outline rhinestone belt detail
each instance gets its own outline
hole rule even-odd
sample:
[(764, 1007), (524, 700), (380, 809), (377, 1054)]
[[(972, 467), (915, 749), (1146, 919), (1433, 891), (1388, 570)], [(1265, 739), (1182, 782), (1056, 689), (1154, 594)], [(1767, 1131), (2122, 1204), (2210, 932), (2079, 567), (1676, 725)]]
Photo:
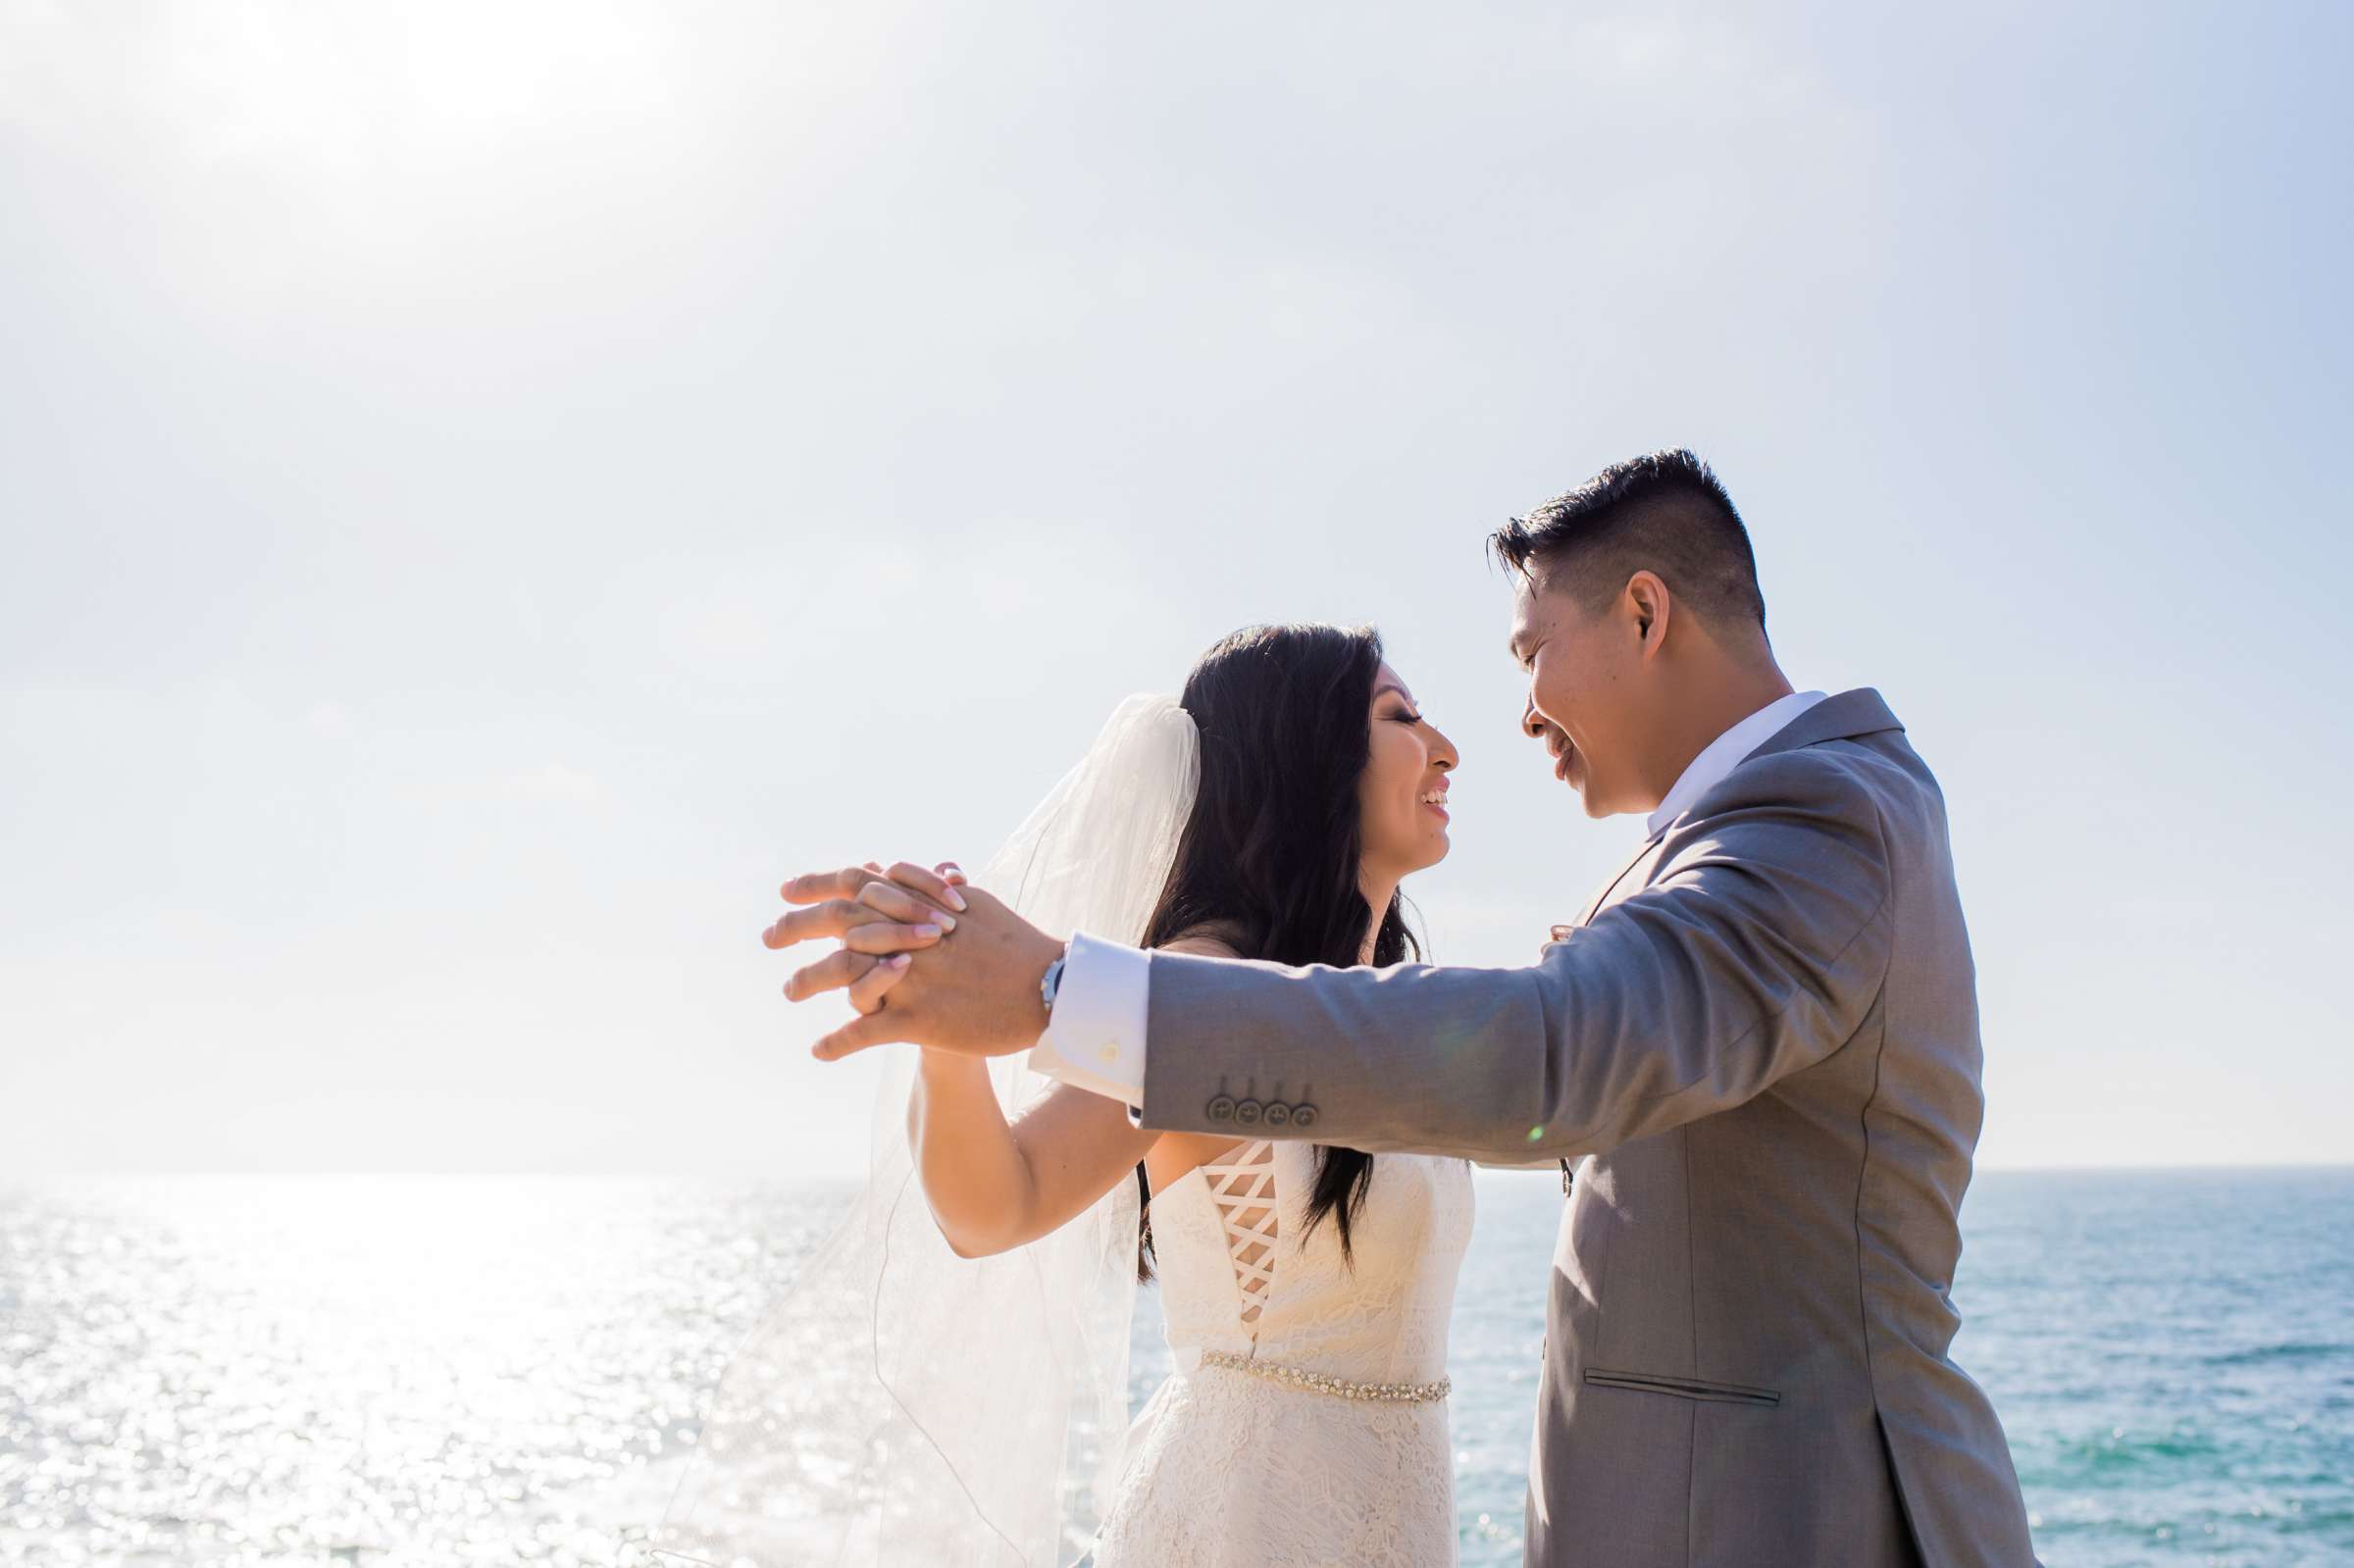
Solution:
[(1201, 1356), (1202, 1365), (1227, 1368), (1305, 1391), (1353, 1399), (1391, 1402), (1430, 1402), (1448, 1398), (1452, 1381), (1443, 1377), (1434, 1383), (1410, 1384), (1354, 1382), (1325, 1374), (1269, 1363), (1228, 1351), (1204, 1350)]

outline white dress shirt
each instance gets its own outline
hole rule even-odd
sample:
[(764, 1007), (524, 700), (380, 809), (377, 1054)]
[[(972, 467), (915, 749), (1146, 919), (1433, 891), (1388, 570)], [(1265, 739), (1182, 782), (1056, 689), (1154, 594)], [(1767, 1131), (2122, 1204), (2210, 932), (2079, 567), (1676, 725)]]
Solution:
[(1827, 696), (1822, 690), (1788, 693), (1730, 727), (1694, 758), (1647, 820), (1647, 835), (1655, 838), (1759, 747)]
[[(1146, 1036), (1149, 1013), (1150, 955), (1140, 949), (1079, 934), (1072, 938), (1048, 1029), (1029, 1054), (1030, 1070), (1142, 1109), (1144, 1098)], [(1730, 727), (1694, 758), (1647, 821), (1647, 835), (1655, 838), (1754, 750), (1827, 695), (1819, 690), (1788, 693)]]

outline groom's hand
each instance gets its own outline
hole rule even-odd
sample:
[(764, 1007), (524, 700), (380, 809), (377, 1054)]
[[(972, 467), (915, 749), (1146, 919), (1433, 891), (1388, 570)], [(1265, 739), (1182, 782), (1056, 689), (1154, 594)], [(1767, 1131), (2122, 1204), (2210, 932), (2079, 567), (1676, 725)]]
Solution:
[(798, 971), (787, 985), (787, 996), (796, 1001), (844, 987), (863, 1016), (818, 1040), (812, 1051), (820, 1060), (834, 1060), (875, 1044), (902, 1041), (972, 1055), (1009, 1054), (1033, 1046), (1049, 1021), (1039, 989), (1047, 969), (1064, 947), (982, 889), (965, 886), (950, 867), (934, 874), (903, 863), (884, 877), (867, 868), (795, 878), (785, 885), (784, 897), (812, 908), (779, 922), (768, 943), (774, 948), (813, 936), (840, 935), (846, 948)]

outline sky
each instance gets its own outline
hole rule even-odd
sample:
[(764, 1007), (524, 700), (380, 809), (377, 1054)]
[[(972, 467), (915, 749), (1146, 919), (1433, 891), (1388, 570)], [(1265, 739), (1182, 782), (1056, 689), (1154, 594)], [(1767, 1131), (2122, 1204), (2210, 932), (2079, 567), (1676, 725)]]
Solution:
[(1525, 738), (1488, 530), (1625, 455), (1685, 443), (1712, 459), (1751, 525), (1779, 658), (1801, 686), (1880, 688), (1944, 784), (1980, 977), (1990, 1167), (2344, 1161), (2354, 1071), (2340, 969), (2350, 938), (2348, 510), (2349, 10), (2341, 5), (1187, 7), (658, 4), (0, 4), (0, 1172), (234, 1169), (681, 1171), (797, 1176), (860, 1169), (878, 1061), (820, 1066), (804, 1049), (844, 1009), (782, 1002), (790, 960), (759, 946), (785, 874), (875, 857), (983, 861), (1131, 690), (1171, 690), (1220, 634), (1260, 620), (1372, 621), (1422, 705), (1461, 747), (1452, 858), (1407, 885), (1440, 960), (1522, 963), (1634, 845), (1639, 820), (1589, 821)]

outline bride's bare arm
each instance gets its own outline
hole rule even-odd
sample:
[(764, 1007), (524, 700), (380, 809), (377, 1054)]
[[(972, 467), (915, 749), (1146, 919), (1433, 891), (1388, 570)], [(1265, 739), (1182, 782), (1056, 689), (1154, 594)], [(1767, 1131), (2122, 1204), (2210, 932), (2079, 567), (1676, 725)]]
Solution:
[[(926, 1049), (922, 1053), (908, 1113), (909, 1134), (923, 1189), (944, 1237), (961, 1257), (1000, 1253), (1045, 1236), (1088, 1209), (1161, 1142), (1164, 1135), (1136, 1127), (1124, 1103), (1061, 1084), (1007, 1120), (993, 1089), (986, 1059)], [(1199, 936), (1170, 942), (1167, 950), (1233, 957), (1232, 948)], [(1158, 1157), (1152, 1162), (1156, 1187), (1180, 1175), (1201, 1157), (1193, 1154), (1171, 1169)]]
[(985, 1256), (1028, 1243), (1080, 1214), (1129, 1173), (1159, 1138), (1133, 1125), (1125, 1105), (1071, 1086), (1058, 1086), (1007, 1122), (992, 1089), (986, 1061), (925, 1050), (909, 1104), (909, 1130), (925, 1193), (943, 1234), (959, 1256)]

